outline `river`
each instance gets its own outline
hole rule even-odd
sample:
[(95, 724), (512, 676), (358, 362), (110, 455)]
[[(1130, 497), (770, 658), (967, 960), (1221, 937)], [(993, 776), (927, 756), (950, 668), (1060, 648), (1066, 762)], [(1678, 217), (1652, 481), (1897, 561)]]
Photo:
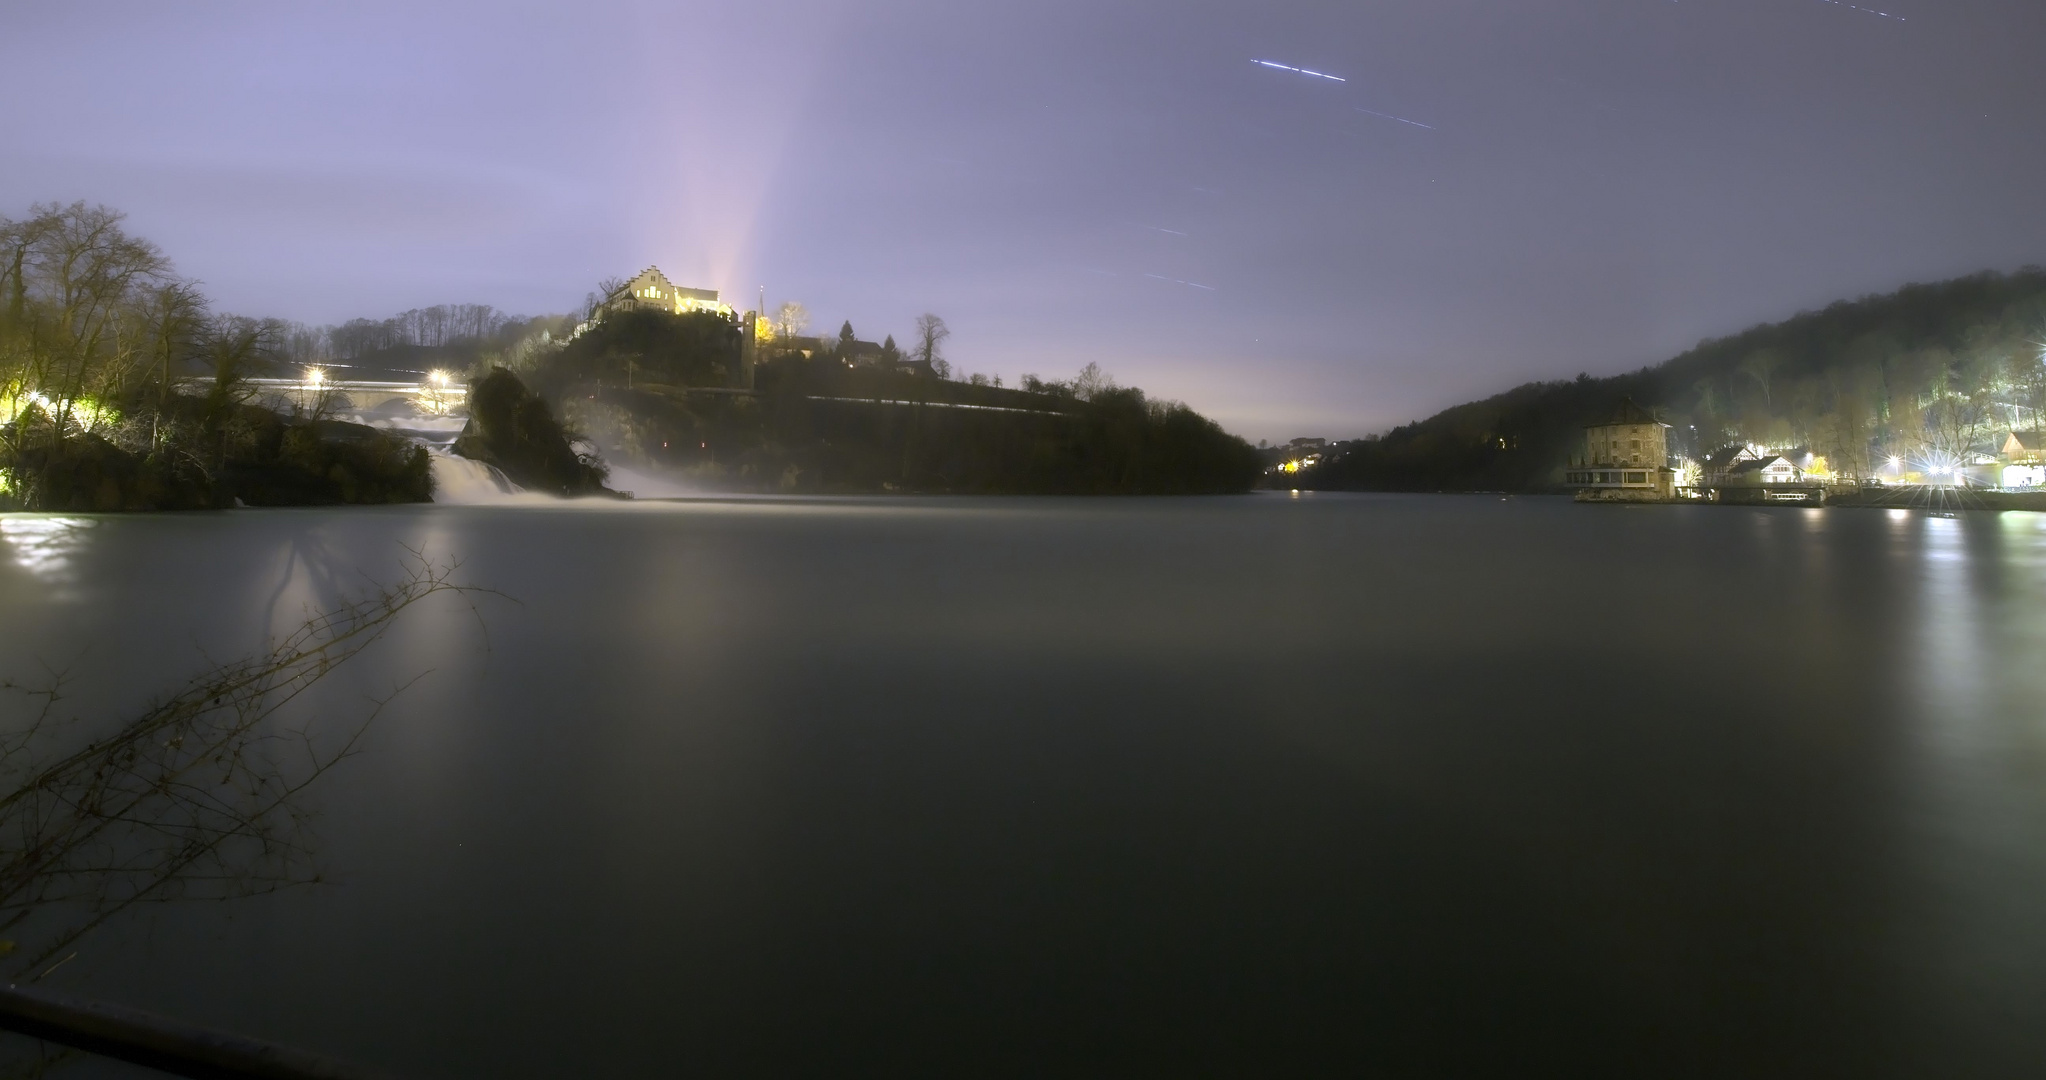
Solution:
[(345, 724), (410, 680), (313, 796), (326, 883), (259, 899), (154, 908), (90, 938), (50, 984), (423, 1077), (923, 1075), (2025, 1076), (2046, 1054), (2046, 517), (1781, 508), (1579, 506), (1547, 498), (1274, 494), (1208, 499), (755, 499), (0, 519), (0, 674), (70, 673), (69, 707), (89, 718), (123, 717), (217, 658), (247, 654), (336, 596), (397, 577), (411, 548), (502, 594), (431, 598), (321, 687), (308, 707)]

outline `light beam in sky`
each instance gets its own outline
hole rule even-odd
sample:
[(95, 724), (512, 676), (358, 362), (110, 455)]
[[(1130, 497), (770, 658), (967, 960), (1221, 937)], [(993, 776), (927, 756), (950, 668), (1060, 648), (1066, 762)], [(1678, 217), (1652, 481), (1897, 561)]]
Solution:
[(1358, 107), (1356, 111), (1410, 125), (1432, 131), (1437, 130), (1433, 126), (1384, 113)]
[(1342, 83), (1347, 81), (1342, 78), (1310, 70), (1263, 60), (1252, 60), (1255, 64), (1278, 70), (1282, 70)]
[(1823, 2), (1861, 12), (1899, 21), (1908, 21), (1905, 17), (1849, 3), (1844, 0), (1821, 0)]
[(1188, 233), (1178, 230), (1135, 222), (1124, 222), (1131, 226), (1181, 237), (1189, 237)]

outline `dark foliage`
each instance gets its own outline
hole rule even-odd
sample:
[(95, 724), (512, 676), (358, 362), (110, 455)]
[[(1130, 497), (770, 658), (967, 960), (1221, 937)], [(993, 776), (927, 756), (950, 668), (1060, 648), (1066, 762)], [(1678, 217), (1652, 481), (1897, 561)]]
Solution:
[(32, 488), (13, 501), (16, 505), (51, 512), (101, 512), (202, 509), (220, 505), (212, 479), (188, 459), (170, 455), (139, 456), (93, 434), (84, 434), (55, 445), (37, 445), (23, 450), (14, 464), (21, 475), (34, 478)]
[(740, 382), (742, 331), (734, 321), (709, 311), (677, 315), (657, 311), (637, 310), (611, 314), (544, 360), (530, 376), (536, 389), (544, 395), (557, 398), (567, 385), (587, 381), (686, 387), (732, 387)]
[(926, 405), (885, 405), (784, 398), (769, 403), (771, 439), (735, 457), (736, 473), (743, 478), (774, 481), (799, 490), (848, 491), (894, 490), (963, 493), (1113, 494), (1215, 494), (1247, 491), (1261, 469), (1255, 450), (1184, 406), (1152, 404), (1134, 390), (1064, 412), (1000, 413)]
[(499, 367), (471, 384), (469, 395), (470, 420), (453, 448), (457, 454), (495, 466), (524, 488), (564, 496), (604, 493), (604, 472), (580, 460), (570, 444), (570, 435), (555, 418), (547, 402), (531, 392), (512, 372)]
[(1848, 475), (1864, 475), (1882, 446), (1909, 449), (1935, 441), (1941, 425), (1957, 429), (1960, 441), (1984, 437), (2002, 414), (1990, 403), (2007, 401), (2031, 408), (2046, 406), (2046, 381), (2038, 372), (2038, 341), (2046, 332), (2046, 270), (2027, 268), (2014, 274), (1987, 273), (1842, 303), (1701, 345), (1660, 365), (1617, 376), (1527, 384), (1481, 401), (1459, 405), (1376, 438), (1344, 445), (1337, 458), (1286, 480), (1295, 486), (1360, 490), (1539, 490), (1555, 484), (1557, 471), (1581, 444), (1582, 426), (1605, 419), (1622, 399), (1632, 397), (1672, 425), (1672, 451), (1692, 457), (1741, 440), (1812, 447)]
[(362, 425), (330, 420), (260, 426), (255, 441), (256, 452), (230, 459), (222, 473), (221, 488), (229, 496), (252, 506), (379, 504), (431, 501), (430, 459), (424, 449), (404, 439)]
[(89, 431), (58, 440), (34, 440), (0, 466), (12, 471), (22, 487), (7, 501), (22, 508), (51, 512), (104, 512), (225, 508), (239, 501), (250, 506), (324, 505), (423, 502), (432, 498), (427, 452), (407, 440), (369, 427), (338, 421), (284, 417), (263, 408), (206, 397), (171, 395), (151, 403), (152, 413), (128, 425), (125, 433), (152, 432), (119, 442)]
[(602, 415), (612, 443), (662, 466), (685, 471), (704, 483), (751, 490), (1075, 494), (1194, 494), (1243, 492), (1255, 482), (1261, 467), (1256, 450), (1181, 404), (1149, 401), (1136, 389), (1111, 390), (1087, 399), (965, 385), (920, 375), (790, 359), (763, 368), (760, 396), (683, 394), (588, 385), (572, 402), (583, 415)]
[[(842, 356), (856, 339), (842, 326), (839, 349), (771, 349), (752, 374), (752, 392), (745, 392), (741, 327), (718, 315), (616, 312), (534, 363), (528, 377), (537, 395), (560, 404), (566, 417), (597, 436), (607, 451), (689, 474), (704, 484), (751, 490), (1093, 493), (1106, 494), (1235, 492), (1249, 489), (1261, 469), (1255, 450), (1183, 406), (1146, 400), (1139, 390), (1116, 390), (1102, 377), (1086, 384), (1038, 383), (1034, 392), (952, 381), (904, 362), (885, 345), (871, 361)], [(553, 483), (529, 483), (501, 459), (463, 448), (456, 451), (491, 462), (526, 486), (560, 491)], [(471, 400), (472, 415), (481, 419), (488, 408), (480, 382)]]

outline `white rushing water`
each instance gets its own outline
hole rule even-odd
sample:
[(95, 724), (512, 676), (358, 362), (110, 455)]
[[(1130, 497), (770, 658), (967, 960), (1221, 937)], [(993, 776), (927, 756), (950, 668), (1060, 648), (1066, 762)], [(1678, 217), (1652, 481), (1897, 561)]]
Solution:
[(633, 497), (640, 500), (682, 498), (712, 494), (701, 488), (651, 472), (646, 472), (615, 464), (608, 463), (607, 486), (618, 491), (631, 493)]
[(432, 452), (433, 502), (444, 504), (479, 504), (524, 501), (518, 497), (528, 494), (494, 466), (444, 452)]

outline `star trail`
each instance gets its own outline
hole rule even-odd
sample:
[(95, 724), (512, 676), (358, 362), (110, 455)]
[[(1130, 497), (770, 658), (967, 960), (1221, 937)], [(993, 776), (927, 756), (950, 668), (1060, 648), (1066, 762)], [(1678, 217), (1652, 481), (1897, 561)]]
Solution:
[(1311, 70), (1264, 60), (1252, 60), (1254, 64), (1273, 69), (1286, 71), (1344, 84), (1346, 79)]

